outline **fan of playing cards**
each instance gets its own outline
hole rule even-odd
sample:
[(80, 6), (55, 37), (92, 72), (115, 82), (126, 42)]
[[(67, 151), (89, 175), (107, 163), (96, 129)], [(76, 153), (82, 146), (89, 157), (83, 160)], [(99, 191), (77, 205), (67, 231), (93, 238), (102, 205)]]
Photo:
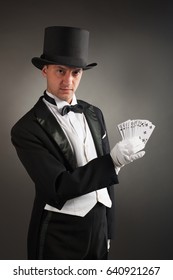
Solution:
[(146, 120), (137, 119), (135, 120), (130, 120), (130, 119), (126, 121), (117, 125), (118, 129), (122, 137), (122, 139), (133, 138), (131, 137), (139, 136), (140, 139), (146, 144), (152, 133), (155, 127), (150, 121)]

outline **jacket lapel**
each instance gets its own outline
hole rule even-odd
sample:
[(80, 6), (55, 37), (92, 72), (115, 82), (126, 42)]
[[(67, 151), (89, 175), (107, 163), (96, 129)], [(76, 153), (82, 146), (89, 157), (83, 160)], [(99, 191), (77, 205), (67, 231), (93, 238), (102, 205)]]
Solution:
[(83, 105), (84, 109), (84, 114), (88, 123), (91, 133), (93, 138), (97, 153), (98, 156), (102, 156), (103, 155), (102, 140), (102, 133), (100, 124), (98, 120), (98, 118), (94, 110), (94, 108), (93, 106), (86, 103), (84, 101), (78, 100), (78, 103), (82, 105)]
[[(62, 152), (63, 153), (65, 158), (74, 170), (74, 167), (75, 169), (77, 163), (72, 150), (69, 142), (64, 132), (59, 124), (54, 117), (45, 104), (42, 100), (43, 97), (41, 97), (35, 106), (35, 113), (37, 120), (44, 130), (49, 134), (59, 147)], [(86, 103), (84, 101), (78, 100), (78, 103), (83, 105), (84, 107), (84, 114), (85, 116), (91, 132), (94, 142), (98, 156), (102, 156), (103, 154), (102, 143), (102, 134), (100, 125), (98, 121), (98, 117), (97, 117), (95, 112), (93, 106)]]
[(59, 147), (62, 152), (63, 153), (65, 158), (71, 166), (74, 169), (76, 166), (76, 161), (72, 150), (69, 142), (66, 136), (61, 127), (47, 107), (42, 100), (42, 97), (41, 97), (35, 106), (35, 112), (37, 120), (45, 131), (49, 134)]

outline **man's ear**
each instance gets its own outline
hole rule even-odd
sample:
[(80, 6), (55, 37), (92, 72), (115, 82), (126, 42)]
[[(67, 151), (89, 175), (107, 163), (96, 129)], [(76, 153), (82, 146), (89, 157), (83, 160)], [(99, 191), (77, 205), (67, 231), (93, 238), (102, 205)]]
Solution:
[(47, 65), (45, 65), (42, 69), (42, 75), (45, 77), (47, 77)]

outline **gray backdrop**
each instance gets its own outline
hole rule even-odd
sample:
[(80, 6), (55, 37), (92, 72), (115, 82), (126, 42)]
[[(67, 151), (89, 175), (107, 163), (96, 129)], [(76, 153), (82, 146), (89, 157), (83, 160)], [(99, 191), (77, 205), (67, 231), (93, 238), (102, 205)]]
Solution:
[(14, 123), (35, 104), (45, 88), (45, 81), (42, 77), (40, 71), (33, 67), (30, 61), (33, 56), (39, 56), (42, 51), (44, 28), (51, 25), (68, 25), (81, 27), (90, 30), (90, 43), (89, 62), (98, 62), (98, 67), (85, 72), (77, 93), (78, 97), (99, 106), (103, 110), (107, 125), (111, 147), (121, 139), (115, 126), (120, 122), (130, 119), (139, 118), (148, 119), (156, 125), (156, 129), (146, 147), (146, 156), (142, 159), (123, 168), (119, 175), (120, 184), (116, 186), (116, 238), (112, 243), (110, 255), (110, 259), (173, 259), (173, 201), (172, 178), (172, 145), (173, 141), (172, 122), (172, 70), (173, 24), (171, 7), (167, 1), (107, 1), (84, 1), (80, 0), (68, 1), (51, 0), (47, 1), (32, 0), (24, 2), (5, 0), (0, 10), (0, 42), (1, 111), (1, 138), (0, 153), (1, 165), (0, 208), (0, 259), (26, 259), (26, 236), (34, 195), (34, 185), (19, 161), (10, 140), (10, 130)]

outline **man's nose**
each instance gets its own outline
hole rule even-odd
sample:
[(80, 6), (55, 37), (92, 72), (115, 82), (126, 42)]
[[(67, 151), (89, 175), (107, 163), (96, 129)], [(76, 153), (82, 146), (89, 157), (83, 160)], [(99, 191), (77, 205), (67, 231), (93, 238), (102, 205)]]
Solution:
[(72, 84), (73, 77), (72, 77), (71, 73), (66, 73), (63, 78), (63, 84), (67, 86)]

